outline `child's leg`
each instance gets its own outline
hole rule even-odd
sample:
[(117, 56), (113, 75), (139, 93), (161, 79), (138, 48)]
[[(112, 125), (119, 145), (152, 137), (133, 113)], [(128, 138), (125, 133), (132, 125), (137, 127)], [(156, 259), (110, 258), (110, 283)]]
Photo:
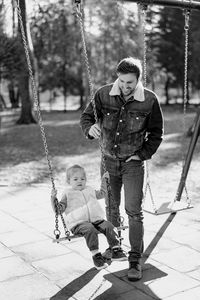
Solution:
[(83, 235), (86, 241), (86, 243), (92, 255), (93, 261), (96, 269), (99, 270), (107, 267), (107, 265), (104, 260), (104, 259), (99, 251), (99, 247), (98, 236), (99, 231), (97, 230), (93, 224), (88, 222), (85, 222), (81, 224), (77, 225), (73, 231), (74, 234), (79, 234)]
[(119, 247), (120, 246), (120, 242), (117, 230), (116, 229), (111, 222), (105, 220), (98, 225), (97, 224), (97, 229), (106, 236), (108, 243), (111, 248), (115, 247)]
[(118, 233), (116, 229), (112, 224), (112, 223), (108, 221), (103, 221), (105, 222), (100, 223), (97, 228), (101, 232), (106, 236), (109, 246), (109, 247), (105, 252), (103, 255), (105, 258), (118, 261), (122, 261), (127, 260), (127, 257), (124, 252), (121, 248), (120, 241)]
[(99, 233), (97, 229), (93, 226), (93, 224), (89, 222), (85, 222), (83, 223), (78, 225), (72, 230), (73, 234), (80, 234), (85, 237), (86, 243), (90, 251), (95, 251), (99, 249), (98, 233)]

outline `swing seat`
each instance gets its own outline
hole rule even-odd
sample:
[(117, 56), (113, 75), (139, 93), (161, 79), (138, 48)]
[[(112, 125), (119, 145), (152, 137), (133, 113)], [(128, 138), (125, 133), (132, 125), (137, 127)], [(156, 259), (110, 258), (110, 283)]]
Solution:
[[(53, 243), (59, 243), (59, 242), (67, 240), (70, 241), (74, 239), (76, 239), (84, 236), (80, 234), (72, 235), (74, 234), (70, 234), (70, 235), (59, 238), (55, 238), (53, 239)], [(129, 227), (127, 226), (121, 225), (123, 226), (116, 227), (117, 231), (120, 232), (123, 230), (127, 229)], [(124, 238), (120, 237), (118, 238), (121, 240)]]
[(117, 227), (117, 231), (120, 232), (122, 230), (128, 229), (128, 226), (123, 226), (125, 225)]
[(184, 201), (176, 201), (174, 202), (166, 202), (162, 204), (161, 205), (158, 209), (154, 210), (156, 209), (150, 208), (145, 208), (143, 209), (145, 213), (146, 212), (155, 215), (160, 215), (170, 213), (176, 213), (176, 212), (188, 209), (193, 208), (193, 206)]
[(71, 234), (72, 235), (62, 237), (60, 238), (55, 238), (53, 239), (53, 243), (59, 243), (59, 242), (67, 240), (70, 241), (74, 239), (76, 239), (82, 237), (83, 237), (83, 236), (79, 234), (75, 235)]

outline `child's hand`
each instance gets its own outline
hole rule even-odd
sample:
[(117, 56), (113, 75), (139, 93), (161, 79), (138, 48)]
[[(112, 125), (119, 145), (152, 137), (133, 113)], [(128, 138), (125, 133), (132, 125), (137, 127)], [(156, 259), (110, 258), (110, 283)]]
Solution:
[(51, 204), (54, 211), (56, 211), (56, 207), (57, 207), (56, 203), (57, 197), (57, 191), (54, 189), (52, 189), (51, 194)]
[(51, 195), (51, 200), (55, 201), (57, 198), (57, 190), (53, 189), (52, 188)]

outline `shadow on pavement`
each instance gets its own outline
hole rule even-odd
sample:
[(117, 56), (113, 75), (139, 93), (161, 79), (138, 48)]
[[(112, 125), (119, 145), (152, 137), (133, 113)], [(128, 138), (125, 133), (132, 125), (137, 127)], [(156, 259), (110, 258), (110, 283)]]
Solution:
[(80, 290), (87, 284), (97, 275), (99, 271), (94, 268), (92, 268), (90, 269), (82, 275), (71, 282), (61, 290), (55, 295), (50, 298), (50, 300), (64, 300), (68, 299), (73, 296), (76, 292)]
[[(104, 275), (103, 277), (104, 281), (100, 284), (98, 289), (86, 300), (94, 299), (95, 300), (109, 300), (118, 299), (126, 300), (131, 299), (132, 296), (139, 300), (143, 300), (160, 299), (145, 283), (168, 275), (154, 266), (146, 262), (149, 257), (163, 235), (166, 230), (173, 220), (177, 213), (171, 213), (168, 217), (155, 236), (145, 251), (143, 257), (142, 266), (143, 264), (143, 277), (140, 281), (134, 282), (130, 282), (127, 277), (127, 268), (119, 271)], [(74, 280), (66, 286), (54, 296), (49, 299), (51, 300), (64, 300), (68, 299), (83, 288), (87, 284), (100, 272), (92, 268), (82, 275)], [(106, 281), (109, 281), (109, 288), (101, 294), (95, 297), (95, 295)]]

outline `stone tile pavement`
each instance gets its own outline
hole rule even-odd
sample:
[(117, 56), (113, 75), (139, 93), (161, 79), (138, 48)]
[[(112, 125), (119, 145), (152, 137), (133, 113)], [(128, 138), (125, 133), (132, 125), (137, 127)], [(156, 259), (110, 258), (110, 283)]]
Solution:
[[(90, 255), (83, 238), (62, 242), (58, 244), (52, 242), (54, 226), (54, 217), (49, 200), (50, 188), (43, 185), (33, 186), (7, 187), (0, 186), (0, 300), (44, 300), (49, 299), (62, 300), (66, 299), (77, 300), (150, 300), (155, 299), (178, 300), (200, 300), (200, 204), (195, 205), (192, 209), (185, 210), (172, 214), (165, 214), (156, 216), (146, 213), (144, 222), (145, 230), (145, 250), (143, 260), (143, 276), (142, 280), (134, 283), (127, 280), (127, 262), (114, 262), (106, 269), (99, 271), (95, 270)], [(128, 237), (128, 231), (123, 231), (123, 248), (127, 251), (129, 250)], [(102, 252), (107, 246), (105, 236), (99, 235), (100, 243)]]

